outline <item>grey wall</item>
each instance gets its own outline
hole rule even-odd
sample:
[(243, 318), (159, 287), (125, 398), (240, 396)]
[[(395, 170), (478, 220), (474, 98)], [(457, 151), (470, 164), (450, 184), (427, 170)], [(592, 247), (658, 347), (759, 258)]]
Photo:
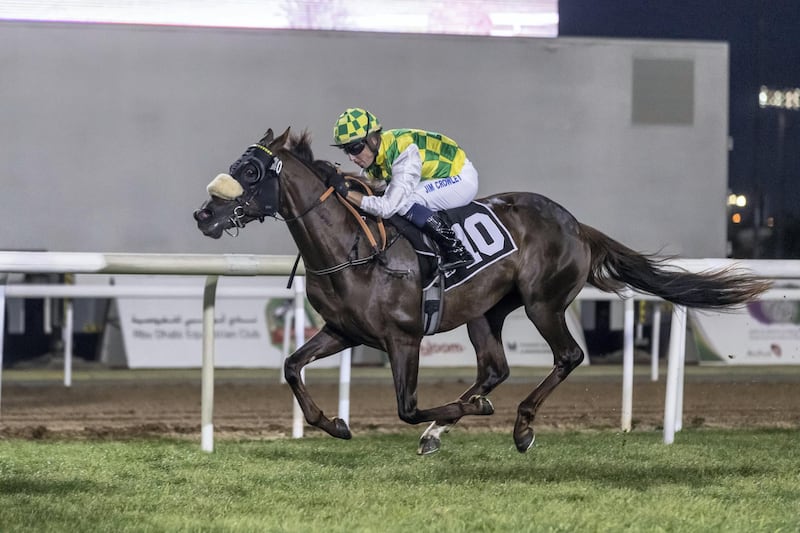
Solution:
[[(693, 257), (723, 256), (725, 252), (725, 222), (728, 48), (722, 43), (507, 38), (56, 24), (0, 22), (0, 249), (46, 249), (54, 251), (264, 253), (287, 254), (296, 251), (282, 223), (273, 221), (247, 228), (238, 239), (208, 240), (197, 231), (190, 214), (205, 199), (205, 184), (228, 165), (268, 127), (312, 130), (317, 157), (345, 161), (341, 153), (328, 146), (332, 123), (344, 108), (357, 105), (370, 108), (387, 127), (417, 127), (441, 131), (459, 140), (481, 173), (480, 195), (513, 190), (542, 192), (564, 205), (579, 218), (638, 249), (667, 251)], [(647, 105), (663, 105), (679, 114), (647, 113)], [(659, 72), (678, 72), (678, 84), (670, 88), (672, 76), (657, 77)], [(634, 122), (634, 102), (638, 113), (651, 118)], [(634, 62), (648, 67), (634, 73)], [(670, 70), (648, 60), (663, 60)]]

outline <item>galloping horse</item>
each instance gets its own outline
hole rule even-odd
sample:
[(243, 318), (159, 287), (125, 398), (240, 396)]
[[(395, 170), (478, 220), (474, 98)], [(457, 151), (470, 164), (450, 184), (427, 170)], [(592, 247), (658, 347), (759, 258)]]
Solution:
[(347, 424), (339, 418), (328, 419), (314, 402), (301, 378), (301, 369), (313, 361), (362, 344), (387, 352), (391, 367), (400, 419), (410, 424), (433, 421), (420, 439), (418, 454), (439, 450), (441, 434), (465, 415), (491, 415), (494, 408), (486, 396), (510, 375), (500, 335), (506, 315), (521, 306), (554, 353), (554, 368), (519, 405), (512, 436), (519, 452), (526, 452), (534, 442), (532, 423), (544, 400), (581, 362), (585, 355), (566, 327), (565, 310), (586, 283), (608, 292), (621, 292), (627, 285), (676, 304), (699, 308), (725, 308), (749, 302), (770, 287), (768, 282), (748, 274), (727, 270), (693, 273), (671, 268), (659, 257), (638, 253), (574, 218), (566, 209), (542, 195), (520, 192), (499, 194), (476, 200), (489, 208), (516, 244), (513, 251), (445, 293), (438, 331), (447, 331), (465, 323), (477, 357), (477, 379), (455, 402), (422, 410), (417, 402), (420, 341), (424, 337), (420, 265), (414, 247), (390, 225), (386, 230), (386, 248), (378, 249), (364, 238), (365, 229), (375, 231), (377, 221), (369, 219), (366, 229), (361, 216), (327, 186), (325, 162), (314, 161), (308, 133), (292, 136), (289, 129), (275, 139), (271, 129), (232, 165), (229, 174), (220, 174), (207, 186), (211, 197), (193, 215), (204, 235), (219, 239), (223, 231), (238, 230), (253, 220), (280, 216), (287, 225), (306, 267), (308, 300), (326, 321), (324, 327), (285, 361), (285, 376), (309, 423), (340, 439), (352, 438)]

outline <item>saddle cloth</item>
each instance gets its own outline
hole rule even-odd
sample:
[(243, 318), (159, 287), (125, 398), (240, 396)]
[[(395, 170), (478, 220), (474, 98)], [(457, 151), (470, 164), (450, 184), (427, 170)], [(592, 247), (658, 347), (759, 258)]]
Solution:
[(443, 293), (462, 284), (492, 264), (513, 253), (518, 249), (509, 231), (487, 205), (474, 201), (465, 206), (438, 213), (445, 219), (473, 257), (475, 261), (470, 265), (446, 272), (440, 272), (438, 268), (439, 260), (437, 247), (414, 226), (401, 216), (393, 216), (390, 221), (410, 242), (417, 253), (420, 265), (423, 293), (423, 321), (427, 335), (436, 332), (441, 314)]

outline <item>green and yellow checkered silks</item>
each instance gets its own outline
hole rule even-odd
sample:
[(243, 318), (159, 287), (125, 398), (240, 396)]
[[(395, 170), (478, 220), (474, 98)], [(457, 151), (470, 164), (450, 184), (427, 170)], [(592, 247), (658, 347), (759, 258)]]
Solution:
[(339, 116), (333, 128), (333, 136), (335, 145), (340, 146), (355, 141), (363, 139), (370, 133), (378, 131), (382, 128), (378, 120), (373, 114), (366, 110), (361, 108), (349, 108)]
[(391, 170), (392, 164), (399, 154), (411, 144), (415, 144), (419, 150), (422, 162), (421, 180), (434, 179), (454, 176), (460, 173), (466, 159), (466, 154), (455, 141), (444, 135), (438, 133), (412, 129), (393, 129), (382, 133), (380, 149), (374, 164), (367, 170), (375, 179), (391, 180), (392, 174)]

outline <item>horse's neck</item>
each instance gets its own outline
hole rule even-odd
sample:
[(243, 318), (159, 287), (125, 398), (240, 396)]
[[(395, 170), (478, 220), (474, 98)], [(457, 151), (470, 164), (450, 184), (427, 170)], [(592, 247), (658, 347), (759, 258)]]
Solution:
[[(353, 217), (335, 197), (330, 196), (324, 202), (289, 224), (289, 230), (306, 264), (310, 267), (316, 269), (325, 268), (346, 261), (355, 243), (358, 227)], [(303, 211), (299, 211), (288, 217), (297, 216)]]
[[(356, 241), (356, 230), (351, 221), (347, 219), (350, 215), (338, 209), (330, 209), (330, 205), (322, 205), (305, 216), (290, 227), (290, 231), (306, 264), (312, 268), (319, 269), (347, 261), (349, 256)], [(328, 202), (337, 202), (331, 198)]]

